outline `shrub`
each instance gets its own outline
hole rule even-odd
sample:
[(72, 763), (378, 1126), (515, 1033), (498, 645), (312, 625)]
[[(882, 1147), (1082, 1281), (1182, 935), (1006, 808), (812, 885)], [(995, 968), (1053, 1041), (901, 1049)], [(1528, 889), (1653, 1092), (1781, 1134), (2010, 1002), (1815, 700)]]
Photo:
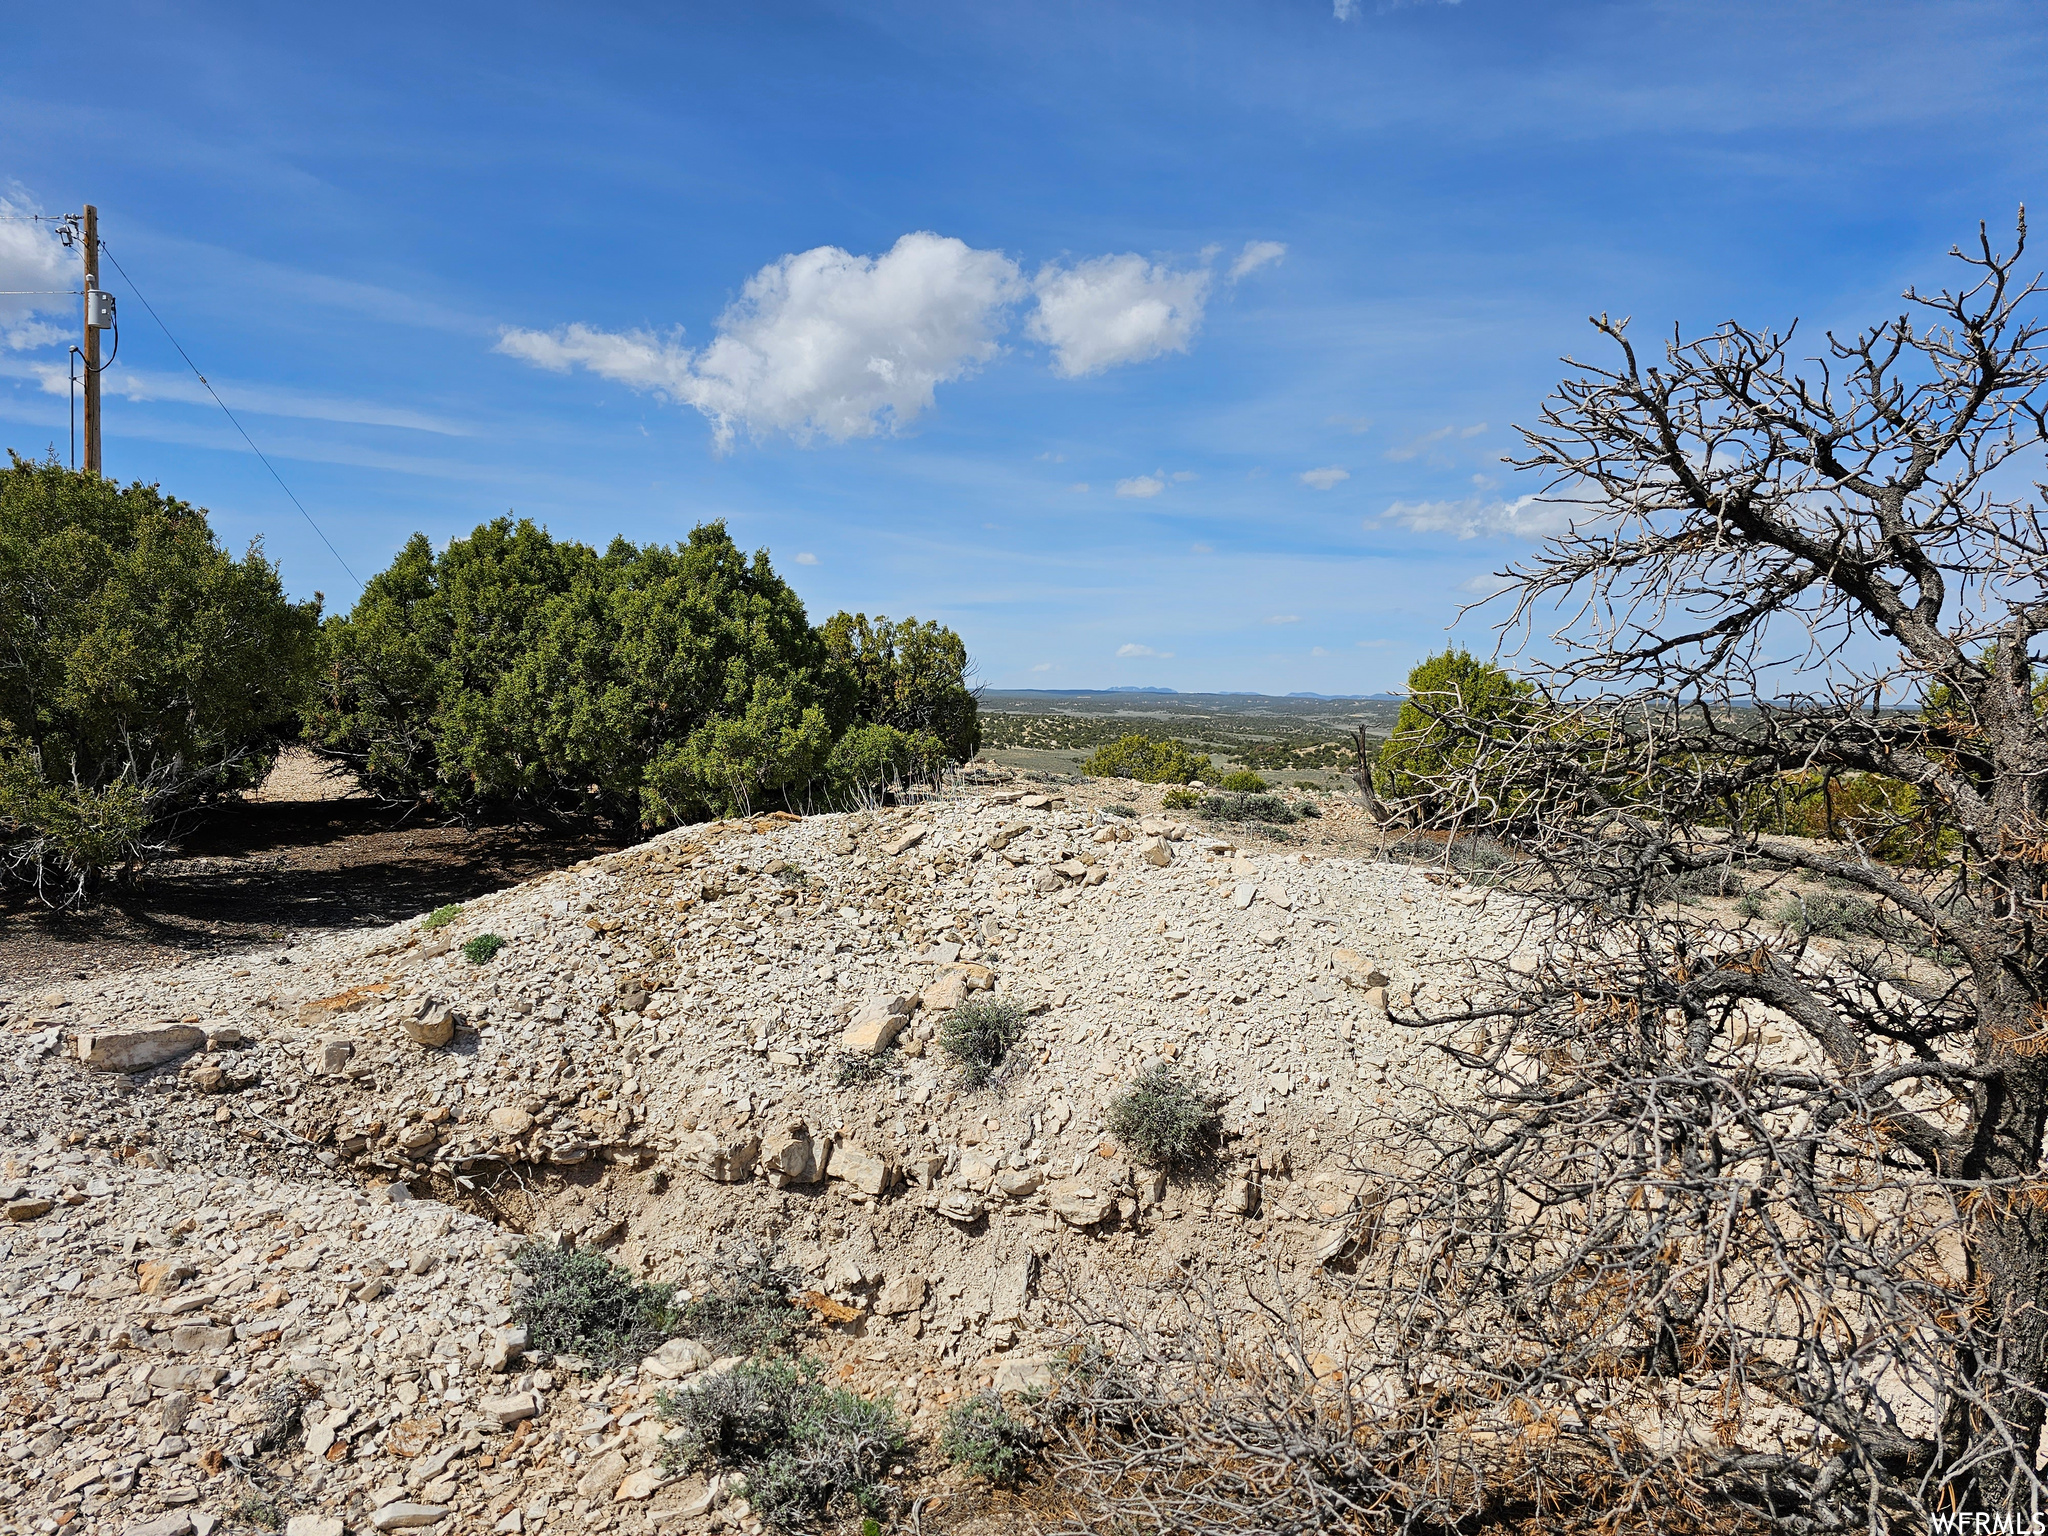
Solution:
[(681, 1320), (693, 1335), (719, 1348), (722, 1353), (754, 1355), (784, 1351), (795, 1341), (809, 1316), (790, 1300), (791, 1293), (801, 1286), (800, 1276), (776, 1264), (772, 1256), (754, 1249), (744, 1249), (722, 1256), (716, 1267), (723, 1273), (720, 1287), (685, 1304)]
[(1413, 800), (1425, 822), (1446, 809), (1442, 787), (1445, 778), (1476, 762), (1489, 739), (1511, 737), (1530, 713), (1533, 686), (1459, 649), (1448, 649), (1441, 655), (1428, 658), (1410, 671), (1407, 698), (1372, 770), (1374, 789), (1383, 797)]
[(487, 932), (471, 938), (463, 944), (461, 952), (472, 963), (480, 966), (486, 964), (503, 948), (505, 941), (501, 936)]
[(1323, 785), (1317, 781), (1298, 779), (1294, 782), (1296, 788), (1307, 792), (1318, 793), (1323, 792)]
[[(1105, 812), (1126, 818), (1136, 818), (1140, 813), (1136, 807), (1125, 802), (1107, 802), (1102, 808)], [(1170, 790), (1165, 793), (1170, 796), (1177, 792)]]
[(970, 663), (961, 637), (936, 623), (908, 618), (894, 624), (879, 614), (871, 624), (866, 615), (839, 612), (820, 629), (841, 718), (885, 726), (907, 740), (937, 743), (934, 759), (967, 763), (980, 748), (982, 738), (976, 694), (968, 685)]
[(939, 1033), (940, 1050), (961, 1064), (966, 1085), (973, 1090), (984, 1086), (993, 1079), (998, 1067), (1022, 1034), (1025, 1011), (1014, 1003), (977, 994), (949, 1011)]
[(1893, 935), (1894, 925), (1877, 905), (1867, 901), (1821, 893), (1807, 895), (1787, 894), (1773, 914), (1776, 920), (1807, 936), (1843, 941), (1860, 938), (1884, 939)]
[(770, 1525), (784, 1530), (824, 1514), (838, 1501), (849, 1498), (863, 1511), (881, 1507), (879, 1480), (906, 1440), (891, 1401), (865, 1399), (847, 1389), (827, 1386), (820, 1361), (804, 1358), (748, 1361), (699, 1385), (656, 1395), (656, 1413), (670, 1428), (665, 1455), (670, 1466), (687, 1471), (711, 1465), (740, 1471), (748, 1504)]
[(1143, 782), (1184, 784), (1207, 773), (1211, 762), (1206, 756), (1195, 756), (1184, 743), (1174, 739), (1155, 740), (1141, 733), (1132, 733), (1100, 748), (1082, 765), (1082, 772), (1089, 776), (1133, 779)]
[(1215, 1147), (1220, 1133), (1220, 1116), (1215, 1098), (1163, 1064), (1143, 1072), (1126, 1091), (1111, 1102), (1104, 1123), (1111, 1136), (1147, 1166), (1179, 1170), (1202, 1161)]
[(1293, 808), (1299, 817), (1310, 819), (1320, 818), (1323, 814), (1319, 805), (1314, 800), (1304, 800), (1295, 804)]
[(833, 1078), (836, 1087), (847, 1088), (867, 1085), (896, 1075), (888, 1053), (873, 1054), (857, 1051), (837, 1054), (834, 1061)]
[(939, 1442), (942, 1453), (955, 1464), (993, 1484), (1014, 1482), (1031, 1460), (1039, 1444), (1035, 1426), (1009, 1413), (995, 1391), (980, 1391), (953, 1407), (946, 1415)]
[(431, 931), (450, 925), (460, 914), (462, 910), (461, 904), (450, 904), (439, 907), (422, 920), (422, 928)]
[(279, 742), (294, 736), (313, 665), (320, 599), (297, 605), (286, 600), (276, 569), (253, 544), (239, 561), (215, 543), (206, 512), (137, 482), (123, 489), (110, 480), (12, 456), (0, 476), (0, 876), (19, 880), (54, 906), (79, 902), (116, 870), (135, 868), (167, 847), (183, 813), (261, 782)]
[(522, 1314), (538, 1350), (583, 1357), (600, 1370), (638, 1362), (676, 1331), (677, 1316), (672, 1304), (674, 1286), (638, 1282), (631, 1274), (596, 1251), (529, 1241), (515, 1253), (515, 1264), (533, 1281), (522, 1301)]
[(1175, 788), (1166, 790), (1162, 797), (1162, 804), (1165, 809), (1174, 810), (1194, 810), (1202, 804), (1203, 797), (1199, 792), (1184, 788)]
[(1248, 770), (1238, 770), (1224, 776), (1219, 782), (1218, 787), (1225, 792), (1258, 794), (1266, 792), (1270, 787), (1266, 780), (1255, 772)]
[(417, 534), (387, 570), (372, 578), (350, 615), (331, 620), (322, 636), (322, 678), (309, 733), (324, 750), (352, 764), (375, 793), (472, 819), (525, 812), (552, 817), (588, 814), (657, 824), (740, 808), (811, 781), (832, 745), (825, 649), (763, 551), (748, 561), (717, 522), (695, 528), (680, 548), (614, 542), (602, 556), (582, 543), (557, 541), (528, 521), (497, 519), (438, 552)]
[(825, 776), (832, 794), (840, 801), (870, 808), (879, 804), (886, 789), (919, 779), (932, 779), (944, 769), (949, 757), (943, 741), (929, 733), (909, 734), (884, 723), (852, 726), (836, 743), (826, 761)]
[(1271, 794), (1208, 795), (1201, 804), (1201, 814), (1208, 819), (1227, 822), (1262, 822), (1277, 825), (1289, 824), (1297, 819), (1297, 814), (1281, 797)]

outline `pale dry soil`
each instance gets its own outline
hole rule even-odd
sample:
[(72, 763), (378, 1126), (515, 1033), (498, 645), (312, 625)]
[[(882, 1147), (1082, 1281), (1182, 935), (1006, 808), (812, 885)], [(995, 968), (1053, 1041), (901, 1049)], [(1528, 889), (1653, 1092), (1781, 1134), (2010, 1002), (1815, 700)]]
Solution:
[[(0, 1410), (0, 1532), (252, 1531), (284, 1519), (298, 1536), (387, 1529), (477, 1532), (756, 1530), (760, 1521), (731, 1486), (665, 1466), (654, 1391), (689, 1387), (704, 1356), (686, 1345), (608, 1373), (524, 1349), (512, 1252), (527, 1239), (596, 1245), (636, 1272), (702, 1292), (733, 1245), (766, 1246), (803, 1276), (815, 1354), (859, 1392), (892, 1395), (914, 1438), (891, 1483), (923, 1531), (1030, 1528), (1035, 1494), (993, 1497), (932, 1450), (939, 1419), (966, 1392), (1042, 1382), (1075, 1294), (1131, 1287), (1178, 1264), (1249, 1268), (1312, 1288), (1321, 1255), (1355, 1217), (1354, 1130), (1377, 1109), (1458, 1087), (1456, 1060), (1385, 1016), (1386, 991), (1440, 1005), (1478, 990), (1474, 960), (1506, 959), (1526, 938), (1515, 899), (1374, 857), (1372, 832), (1339, 803), (1284, 843), (1162, 816), (1158, 790), (1125, 784), (1042, 785), (981, 769), (936, 803), (856, 815), (757, 818), (695, 826), (476, 895), (441, 929), (423, 926), (428, 900), (378, 923), (295, 925), (282, 913), (272, 942), (0, 985)], [(1104, 1131), (1108, 1104), (1145, 1065), (1169, 1062), (1220, 1097), (1225, 1138), (1210, 1165), (1175, 1180), (1137, 1162)], [(936, 1042), (946, 1011), (979, 994), (1027, 1009), (1024, 1034), (994, 1084), (971, 1092)], [(867, 1080), (841, 1087), (844, 1058), (887, 1040)], [(463, 947), (488, 933), (503, 946), (480, 964)]]

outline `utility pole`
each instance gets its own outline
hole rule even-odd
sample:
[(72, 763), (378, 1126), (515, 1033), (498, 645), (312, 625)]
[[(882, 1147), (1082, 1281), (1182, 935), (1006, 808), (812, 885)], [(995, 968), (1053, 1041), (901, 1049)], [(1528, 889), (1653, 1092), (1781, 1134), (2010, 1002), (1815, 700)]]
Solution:
[(84, 313), (83, 342), (85, 399), (84, 408), (84, 469), (88, 474), (100, 475), (102, 467), (102, 445), (98, 311), (99, 269), (96, 206), (86, 204), (83, 211), (82, 234), (84, 273)]

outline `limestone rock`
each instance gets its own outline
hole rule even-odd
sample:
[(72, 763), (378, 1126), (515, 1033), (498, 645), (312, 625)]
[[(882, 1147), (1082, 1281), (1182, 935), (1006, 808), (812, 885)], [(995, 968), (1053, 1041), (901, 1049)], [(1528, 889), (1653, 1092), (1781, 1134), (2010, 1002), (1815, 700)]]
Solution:
[(577, 1492), (581, 1497), (594, 1501), (610, 1499), (626, 1474), (628, 1465), (625, 1456), (617, 1451), (609, 1451), (586, 1465), (577, 1482)]
[(1378, 988), (1384, 989), (1388, 984), (1389, 978), (1375, 963), (1354, 949), (1339, 946), (1332, 951), (1332, 963), (1337, 975), (1346, 985), (1363, 990)]
[(874, 1309), (880, 1315), (897, 1316), (917, 1311), (923, 1306), (928, 1284), (923, 1275), (906, 1274), (897, 1276), (884, 1285), (877, 1297)]
[(631, 1473), (621, 1481), (614, 1495), (614, 1502), (645, 1501), (661, 1488), (666, 1480), (665, 1476), (659, 1469), (649, 1468)]
[(1072, 1226), (1081, 1227), (1093, 1226), (1105, 1219), (1115, 1206), (1115, 1200), (1110, 1195), (1074, 1180), (1061, 1180), (1047, 1186), (1049, 1204), (1053, 1213)]
[(1044, 1180), (1042, 1172), (1036, 1169), (1006, 1171), (997, 1178), (997, 1185), (1006, 1196), (1014, 1200), (1023, 1200), (1035, 1193), (1043, 1186)]
[(452, 1008), (431, 998), (423, 997), (402, 1017), (401, 1026), (408, 1037), (416, 1043), (429, 1048), (445, 1045), (453, 1038), (456, 1016)]
[(487, 1118), (487, 1123), (494, 1134), (507, 1139), (521, 1139), (532, 1130), (534, 1123), (532, 1115), (515, 1105), (502, 1105), (492, 1109)]
[(711, 1366), (714, 1358), (710, 1350), (700, 1342), (685, 1338), (672, 1338), (641, 1362), (641, 1373), (662, 1380), (679, 1380)]
[(686, 1159), (703, 1175), (715, 1182), (734, 1183), (743, 1181), (751, 1175), (760, 1151), (760, 1137), (741, 1131), (727, 1132), (702, 1132), (683, 1149)]
[(1005, 1358), (997, 1367), (993, 1389), (1000, 1394), (1019, 1392), (1044, 1392), (1050, 1390), (1053, 1381), (1052, 1362), (1042, 1358)]
[(899, 995), (876, 994), (866, 999), (846, 1028), (841, 1038), (841, 1050), (851, 1053), (874, 1055), (886, 1050), (907, 1024), (911, 1008), (910, 999)]
[(77, 1058), (86, 1066), (96, 1070), (132, 1073), (156, 1067), (200, 1049), (206, 1042), (206, 1031), (194, 1025), (174, 1024), (134, 1030), (95, 1031), (78, 1035), (76, 1043)]
[(970, 1224), (980, 1219), (984, 1214), (984, 1208), (981, 1201), (965, 1191), (951, 1191), (941, 1196), (934, 1208), (937, 1213), (949, 1220), (964, 1225)]
[(421, 1528), (437, 1524), (451, 1512), (449, 1507), (400, 1501), (384, 1505), (371, 1514), (369, 1524), (378, 1531)]
[(341, 1516), (312, 1514), (299, 1514), (291, 1517), (286, 1523), (284, 1536), (344, 1536), (345, 1526)]
[(883, 852), (885, 856), (893, 858), (905, 852), (919, 843), (931, 832), (931, 826), (921, 823), (913, 823), (897, 836), (883, 845)]
[(1240, 910), (1248, 909), (1257, 896), (1258, 888), (1255, 883), (1245, 880), (1237, 883), (1234, 887), (1230, 898), (1233, 906)]
[(895, 1181), (896, 1169), (891, 1159), (868, 1150), (856, 1142), (848, 1141), (834, 1148), (829, 1171), (832, 1177), (843, 1180), (855, 1189), (872, 1196), (883, 1196)]
[(1174, 861), (1170, 843), (1162, 836), (1152, 836), (1140, 844), (1139, 857), (1145, 864), (1156, 867), (1167, 867)]
[(477, 1405), (481, 1413), (493, 1419), (502, 1427), (509, 1428), (523, 1420), (533, 1418), (540, 1409), (534, 1394), (526, 1391), (502, 1396), (483, 1397)]

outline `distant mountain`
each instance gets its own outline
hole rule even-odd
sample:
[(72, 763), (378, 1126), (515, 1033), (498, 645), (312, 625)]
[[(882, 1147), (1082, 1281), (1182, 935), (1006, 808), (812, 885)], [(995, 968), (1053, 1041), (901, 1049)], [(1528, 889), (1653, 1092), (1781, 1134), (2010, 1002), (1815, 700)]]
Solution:
[(1102, 691), (1113, 693), (1160, 694), (1171, 695), (1176, 694), (1177, 690), (1169, 687), (1124, 685), (1120, 685)]

